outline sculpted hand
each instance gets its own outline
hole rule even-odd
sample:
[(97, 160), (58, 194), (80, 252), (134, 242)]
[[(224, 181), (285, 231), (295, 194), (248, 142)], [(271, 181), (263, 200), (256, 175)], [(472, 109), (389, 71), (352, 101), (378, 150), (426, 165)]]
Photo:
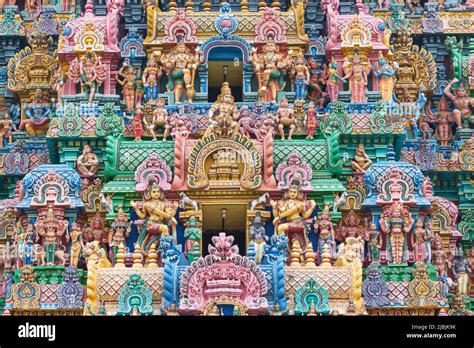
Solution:
[(136, 208), (137, 205), (135, 201), (131, 201), (130, 203), (131, 207)]

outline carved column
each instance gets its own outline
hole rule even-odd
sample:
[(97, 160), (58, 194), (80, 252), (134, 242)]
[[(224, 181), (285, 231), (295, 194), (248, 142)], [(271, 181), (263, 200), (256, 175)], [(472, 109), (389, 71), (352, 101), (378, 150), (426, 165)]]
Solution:
[(247, 0), (243, 0), (242, 2), (241, 0), (241, 12), (247, 12), (249, 8), (248, 9), (249, 3)]
[(185, 9), (186, 13), (194, 12), (193, 11), (194, 2), (191, 0), (187, 0), (185, 3)]
[(210, 1), (204, 1), (203, 4), (203, 10), (204, 12), (208, 12), (212, 10), (211, 9), (212, 5)]

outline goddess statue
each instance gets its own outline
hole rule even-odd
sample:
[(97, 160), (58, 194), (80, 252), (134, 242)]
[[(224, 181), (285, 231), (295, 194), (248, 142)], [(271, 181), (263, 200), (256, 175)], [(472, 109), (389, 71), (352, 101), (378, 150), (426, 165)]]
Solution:
[(162, 57), (161, 61), (167, 74), (169, 79), (166, 87), (168, 92), (173, 91), (174, 93), (176, 103), (183, 101), (184, 97), (183, 93), (186, 89), (186, 98), (188, 102), (192, 102), (195, 94), (194, 87), (194, 83), (195, 75), (199, 65), (203, 62), (203, 57), (198, 46), (193, 55), (182, 41), (176, 45), (176, 46), (167, 56)]
[(58, 248), (58, 240), (63, 236), (66, 231), (68, 224), (66, 220), (61, 219), (56, 216), (51, 203), (48, 207), (47, 213), (43, 216), (39, 217), (35, 224), (35, 228), (39, 235), (43, 238), (44, 242), (45, 259), (46, 265), (55, 265), (57, 246)]
[(430, 257), (430, 252), (431, 248), (428, 248), (427, 242), (430, 243), (432, 235), (430, 230), (424, 228), (422, 219), (418, 219), (415, 224), (415, 228), (412, 235), (412, 244), (414, 255), (415, 262), (420, 262), (425, 263)]
[(141, 104), (137, 104), (136, 106), (136, 110), (134, 111), (132, 116), (127, 116), (125, 115), (124, 117), (130, 120), (132, 120), (132, 129), (134, 136), (134, 141), (141, 141), (141, 139), (143, 135), (143, 125), (144, 115), (143, 108)]
[(113, 264), (115, 264), (117, 260), (116, 260), (118, 249), (121, 244), (126, 244), (126, 240), (129, 236), (131, 231), (131, 226), (128, 220), (127, 216), (123, 210), (123, 205), (119, 205), (117, 214), (113, 221), (111, 225), (111, 232), (108, 237), (109, 247), (111, 248)]
[(379, 220), (381, 230), (388, 235), (386, 246), (386, 250), (391, 252), (387, 260), (391, 263), (399, 264), (406, 262), (407, 241), (405, 236), (410, 232), (413, 225), (413, 220), (410, 213), (408, 211), (404, 212), (404, 208), (400, 202), (396, 202), (386, 211), (382, 215)]
[(331, 102), (334, 102), (338, 100), (339, 90), (339, 81), (342, 81), (343, 79), (337, 72), (338, 64), (334, 56), (332, 56), (331, 61), (328, 68), (327, 75), (327, 83), (326, 81), (328, 95), (329, 95)]
[(68, 72), (68, 77), (75, 83), (80, 83), (82, 92), (87, 96), (90, 106), (93, 102), (94, 98), (99, 86), (107, 79), (107, 68), (102, 62), (101, 57), (93, 51), (86, 54), (79, 59), (77, 58), (72, 62)]
[(300, 52), (299, 56), (296, 59), (292, 68), (292, 72), (291, 74), (294, 80), (295, 90), (295, 98), (298, 100), (304, 100), (306, 95), (306, 87), (309, 83), (310, 79), (310, 75), (306, 60), (303, 55), (303, 52)]
[(344, 70), (348, 72), (346, 74), (343, 78), (343, 80), (349, 80), (349, 88), (351, 92), (351, 102), (366, 102), (367, 73), (366, 69), (362, 63), (361, 59), (356, 53), (353, 58), (351, 63), (347, 64), (346, 68)]
[(71, 243), (70, 250), (70, 265), (74, 266), (78, 266), (80, 255), (81, 257), (81, 252), (84, 247), (83, 236), (81, 228), (78, 223), (73, 223), (70, 232), (66, 235), (66, 240)]
[(90, 145), (86, 144), (83, 149), (82, 155), (79, 156), (77, 160), (76, 169), (82, 177), (90, 177), (96, 175), (98, 171), (99, 167), (99, 160), (97, 156), (93, 153)]
[(184, 236), (186, 240), (185, 249), (184, 254), (190, 263), (194, 261), (195, 257), (194, 253), (195, 247), (199, 247), (201, 240), (201, 230), (198, 225), (198, 223), (195, 216), (191, 216), (188, 221), (186, 227), (184, 231)]
[(303, 254), (305, 251), (308, 240), (309, 226), (305, 220), (309, 219), (315, 208), (316, 204), (314, 200), (307, 201), (304, 197), (301, 187), (302, 183), (301, 178), (294, 174), (289, 188), (284, 194), (283, 199), (278, 201), (270, 200), (273, 210), (274, 218), (273, 223), (275, 227), (275, 232), (279, 234), (286, 234), (289, 240), (291, 246), (295, 240), (299, 241)]
[(432, 254), (432, 263), (436, 269), (438, 279), (444, 279), (447, 275), (447, 268), (448, 258), (444, 250), (442, 241), (440, 235), (436, 234), (433, 239)]
[(137, 242), (140, 246), (143, 254), (147, 256), (150, 246), (155, 242), (159, 243), (160, 236), (169, 236), (169, 227), (170, 225), (174, 236), (177, 223), (176, 219), (174, 218), (177, 208), (177, 204), (171, 203), (165, 198), (164, 193), (156, 182), (150, 180), (144, 194), (144, 200), (140, 207), (135, 201), (131, 201), (131, 206), (140, 219), (147, 219), (145, 227), (140, 234)]
[(307, 64), (310, 76), (308, 86), (308, 98), (314, 102), (318, 101), (318, 105), (322, 106), (320, 102), (322, 98), (323, 94), (320, 84), (322, 82), (322, 78), (325, 71), (320, 71), (318, 68), (318, 64), (316, 60), (312, 57), (307, 59)]
[(238, 109), (234, 102), (234, 99), (231, 93), (231, 90), (228, 83), (224, 82), (221, 88), (221, 93), (218, 97), (216, 102), (212, 106), (209, 112), (210, 124), (205, 133), (204, 137), (214, 134), (225, 135), (240, 132), (240, 127), (236, 120), (238, 119)]
[(282, 140), (285, 140), (284, 127), (289, 127), (289, 131), (288, 140), (292, 140), (292, 137), (295, 131), (296, 125), (296, 121), (293, 115), (294, 111), (289, 106), (288, 99), (284, 98), (280, 101), (278, 110), (276, 114), (279, 122), (278, 127), (280, 135)]
[(26, 108), (25, 104), (25, 113), (28, 118), (24, 120), (20, 123), (19, 130), (21, 131), (25, 129), (28, 134), (33, 137), (47, 132), (49, 126), (50, 118), (51, 113), (54, 108), (54, 101), (51, 106), (47, 104), (44, 100), (43, 93), (41, 89), (37, 89), (30, 104)]
[(145, 90), (144, 86), (142, 68), (140, 67), (139, 66), (137, 70), (136, 68), (135, 85), (135, 105), (142, 104), (143, 98), (144, 93), (145, 95)]
[(356, 149), (353, 161), (351, 163), (352, 170), (357, 173), (365, 173), (367, 169), (371, 166), (372, 162), (368, 156), (365, 152), (365, 148), (363, 144), (359, 144)]
[(451, 92), (452, 85), (460, 81), (455, 77), (446, 87), (443, 94), (447, 97), (453, 102), (454, 106), (453, 116), (458, 130), (462, 129), (462, 125), (463, 123), (468, 126), (470, 125), (474, 125), (474, 118), (472, 115), (472, 109), (474, 106), (474, 98), (469, 97), (469, 92), (461, 83), (458, 87), (454, 92)]
[(322, 257), (324, 245), (329, 246), (328, 251), (331, 255), (331, 259), (335, 259), (335, 255), (336, 247), (334, 230), (333, 226), (329, 212), (329, 204), (326, 204), (324, 208), (319, 217), (314, 217), (314, 232), (319, 235), (318, 246), (317, 250), (320, 262), (322, 261)]
[(472, 270), (466, 258), (465, 258), (461, 243), (459, 243), (456, 250), (456, 254), (452, 262), (452, 268), (451, 266), (452, 273), (456, 281), (456, 296), (468, 296), (469, 294), (468, 286), (469, 280), (469, 274), (472, 273)]
[(133, 111), (135, 106), (135, 99), (136, 77), (136, 69), (132, 66), (126, 61), (125, 61), (123, 65), (118, 72), (116, 77), (116, 81), (123, 87), (123, 95), (126, 106), (126, 110), (129, 112)]
[(389, 64), (383, 55), (381, 51), (379, 51), (379, 56), (378, 63), (379, 63), (377, 67), (372, 67), (373, 72), (376, 78), (380, 79), (380, 85), (379, 85), (381, 96), (381, 100), (389, 102), (392, 101), (393, 96), (394, 82), (395, 76), (397, 72), (398, 66), (396, 62), (393, 63), (393, 67)]
[(308, 106), (308, 108), (306, 112), (306, 123), (307, 139), (313, 139), (314, 137), (315, 129), (319, 126), (319, 122), (318, 121), (315, 117), (316, 112), (314, 104), (314, 102), (310, 102)]
[(368, 259), (369, 263), (373, 262), (377, 262), (379, 261), (379, 257), (381, 246), (381, 242), (382, 242), (380, 234), (374, 222), (370, 222), (367, 232), (364, 239), (368, 244)]
[(142, 80), (145, 91), (145, 95), (146, 101), (154, 100), (158, 98), (158, 86), (159, 80), (162, 74), (161, 69), (158, 65), (158, 63), (153, 57), (147, 61), (147, 66), (144, 71), (142, 76)]
[(266, 238), (264, 224), (260, 211), (257, 211), (255, 216), (250, 227), (250, 241), (254, 243), (255, 249), (255, 253), (256, 253), (254, 261), (258, 264), (263, 260), (264, 252), (264, 248), (266, 244)]
[[(255, 71), (257, 74), (259, 82), (259, 93), (261, 100), (276, 103), (277, 92), (283, 89), (285, 85), (284, 79), (286, 74), (286, 71), (291, 64), (289, 56), (292, 53), (290, 49), (288, 57), (281, 54), (277, 45), (272, 39), (269, 39), (263, 47), (263, 53), (257, 54), (257, 49), (254, 47), (251, 52), (252, 53), (249, 58), (254, 65)], [(264, 98), (268, 87), (269, 89), (269, 98)]]
[(62, 105), (62, 96), (64, 95), (65, 83), (66, 85), (67, 78), (63, 72), (61, 65), (59, 65), (58, 69), (55, 73), (55, 81), (54, 86), (57, 93), (58, 102), (57, 104), (60, 108)]

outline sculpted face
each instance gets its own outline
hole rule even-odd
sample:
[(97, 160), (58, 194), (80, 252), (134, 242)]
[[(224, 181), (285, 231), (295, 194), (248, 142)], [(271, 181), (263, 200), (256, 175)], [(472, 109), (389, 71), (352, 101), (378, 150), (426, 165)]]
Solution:
[(186, 48), (184, 44), (178, 44), (176, 48), (178, 53), (184, 53)]
[(466, 90), (463, 86), (459, 86), (456, 91), (456, 95), (461, 98), (466, 96), (467, 95)]
[(83, 151), (84, 154), (87, 154), (91, 152), (91, 147), (89, 145), (85, 145)]
[(276, 47), (275, 43), (267, 43), (265, 46), (266, 51), (272, 53), (270, 52), (274, 52), (276, 51)]
[(287, 99), (282, 99), (280, 103), (280, 107), (285, 108), (287, 108), (289, 104)]
[(228, 104), (232, 103), (232, 96), (230, 95), (225, 95), (223, 99), (224, 103), (228, 103)]
[(161, 199), (161, 192), (159, 188), (153, 188), (151, 192), (151, 198), (154, 199)]
[(289, 192), (289, 198), (292, 199), (296, 199), (298, 196), (298, 191), (295, 189), (290, 189)]

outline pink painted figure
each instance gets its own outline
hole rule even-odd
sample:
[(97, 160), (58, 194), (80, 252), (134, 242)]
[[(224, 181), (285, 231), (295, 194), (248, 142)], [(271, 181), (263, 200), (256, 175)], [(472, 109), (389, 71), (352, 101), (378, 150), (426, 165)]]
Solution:
[(282, 140), (285, 140), (284, 127), (289, 127), (289, 131), (288, 140), (292, 140), (292, 137), (295, 131), (296, 125), (296, 121), (293, 115), (293, 109), (289, 107), (288, 100), (285, 98), (280, 101), (278, 110), (276, 115), (277, 115), (279, 123), (278, 126), (280, 136)]
[(312, 103), (311, 101), (308, 106), (308, 110), (306, 110), (306, 134), (308, 139), (313, 139), (314, 137), (314, 132), (319, 125), (319, 122), (317, 121), (315, 116), (316, 112), (313, 101)]
[(124, 117), (130, 120), (132, 120), (132, 129), (135, 137), (134, 141), (141, 141), (142, 139), (141, 140), (143, 133), (143, 124), (142, 124), (144, 117), (144, 113), (142, 109), (143, 109), (141, 104), (136, 105), (136, 110), (133, 115), (134, 116), (127, 116), (125, 115)]
[(420, 219), (418, 219), (415, 224), (415, 228), (412, 235), (412, 244), (415, 262), (420, 262), (425, 263), (428, 257), (427, 240), (430, 244), (431, 236), (431, 232), (423, 227), (423, 221)]
[(153, 112), (152, 124), (147, 125), (149, 131), (152, 136), (152, 142), (157, 140), (155, 129), (160, 128), (160, 127), (164, 129), (163, 142), (166, 142), (166, 138), (170, 135), (170, 127), (168, 123), (168, 112), (165, 108), (165, 100), (159, 97), (155, 102), (155, 108)]
[(469, 97), (469, 92), (461, 83), (458, 87), (454, 92), (451, 92), (452, 85), (460, 81), (456, 77), (447, 85), (444, 91), (444, 95), (450, 99), (453, 102), (454, 106), (453, 116), (458, 130), (462, 128), (462, 122), (465, 126), (469, 127), (469, 125), (474, 125), (474, 117), (472, 114), (472, 109), (474, 106), (474, 98)]
[(239, 111), (240, 115), (238, 123), (239, 123), (240, 129), (240, 133), (245, 136), (249, 138), (257, 138), (258, 136), (258, 132), (255, 128), (254, 124), (254, 120), (251, 114), (251, 112), (247, 105), (244, 105)]
[(366, 102), (367, 73), (361, 59), (358, 55), (354, 55), (347, 74), (343, 78), (343, 80), (349, 80), (349, 87), (352, 94), (351, 98), (351, 102)]

